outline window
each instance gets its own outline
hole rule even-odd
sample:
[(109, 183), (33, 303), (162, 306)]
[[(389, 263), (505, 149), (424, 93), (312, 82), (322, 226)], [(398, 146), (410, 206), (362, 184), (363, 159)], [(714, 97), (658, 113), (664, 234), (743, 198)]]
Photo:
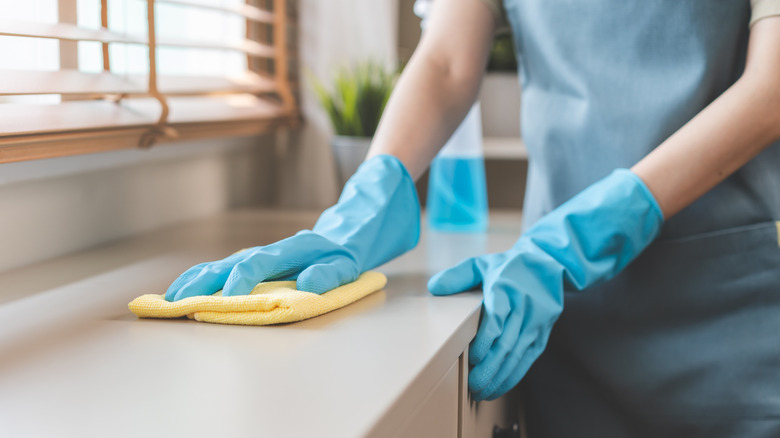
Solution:
[(0, 4), (0, 114), (0, 163), (132, 147), (147, 147), (160, 142), (226, 135), (246, 135), (264, 132), (294, 123), (298, 117), (290, 79), (290, 0), (30, 0), (15, 2), (2, 0)]

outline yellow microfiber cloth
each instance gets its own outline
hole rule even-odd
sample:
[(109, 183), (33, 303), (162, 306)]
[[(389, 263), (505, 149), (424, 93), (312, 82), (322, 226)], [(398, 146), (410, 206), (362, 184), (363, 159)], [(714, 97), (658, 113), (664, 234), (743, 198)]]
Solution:
[(299, 321), (320, 315), (348, 305), (374, 292), (381, 290), (387, 284), (387, 279), (383, 273), (370, 271), (364, 273), (355, 281), (329, 291), (321, 295), (295, 290), (295, 281), (278, 281), (258, 283), (249, 295), (226, 297), (221, 297), (221, 291), (212, 295), (190, 297), (174, 302), (166, 301), (164, 295), (148, 294), (135, 299), (127, 305), (133, 313), (142, 318), (177, 318), (185, 316), (198, 321), (225, 324), (248, 325), (267, 325)]

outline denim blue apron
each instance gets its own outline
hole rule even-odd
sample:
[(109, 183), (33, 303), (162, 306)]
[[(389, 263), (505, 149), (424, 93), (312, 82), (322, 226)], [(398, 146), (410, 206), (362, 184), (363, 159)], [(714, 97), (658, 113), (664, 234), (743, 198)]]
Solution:
[[(777, 222), (780, 218), (780, 145), (773, 145), (731, 177), (666, 223), (659, 239), (614, 280), (585, 291), (566, 293), (564, 312), (555, 327), (547, 349), (523, 381), (527, 396), (526, 419), (530, 437), (780, 437), (780, 252)], [(743, 71), (749, 32), (749, 0), (504, 0), (520, 59), (523, 135), (530, 157), (524, 221), (527, 226), (615, 168), (632, 166), (730, 87)]]

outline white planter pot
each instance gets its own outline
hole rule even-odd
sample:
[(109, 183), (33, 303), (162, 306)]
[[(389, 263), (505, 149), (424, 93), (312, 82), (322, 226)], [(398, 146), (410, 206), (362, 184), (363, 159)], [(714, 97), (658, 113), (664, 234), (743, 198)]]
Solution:
[(371, 137), (338, 136), (337, 134), (331, 141), (331, 145), (336, 166), (339, 188), (343, 187), (346, 182), (355, 172), (365, 158), (371, 143)]
[(520, 137), (520, 89), (517, 73), (486, 73), (481, 88), (480, 95), (483, 135), (487, 137)]

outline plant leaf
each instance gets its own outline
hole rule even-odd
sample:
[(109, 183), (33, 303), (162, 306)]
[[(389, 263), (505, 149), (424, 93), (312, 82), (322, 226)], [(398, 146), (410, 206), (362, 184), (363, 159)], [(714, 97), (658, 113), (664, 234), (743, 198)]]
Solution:
[(396, 81), (399, 72), (388, 71), (381, 63), (369, 61), (357, 65), (351, 72), (343, 68), (336, 73), (333, 80), (333, 91), (329, 92), (322, 82), (313, 77), (310, 81), (320, 103), (329, 115), (335, 131), (338, 135), (359, 136), (373, 136)]

